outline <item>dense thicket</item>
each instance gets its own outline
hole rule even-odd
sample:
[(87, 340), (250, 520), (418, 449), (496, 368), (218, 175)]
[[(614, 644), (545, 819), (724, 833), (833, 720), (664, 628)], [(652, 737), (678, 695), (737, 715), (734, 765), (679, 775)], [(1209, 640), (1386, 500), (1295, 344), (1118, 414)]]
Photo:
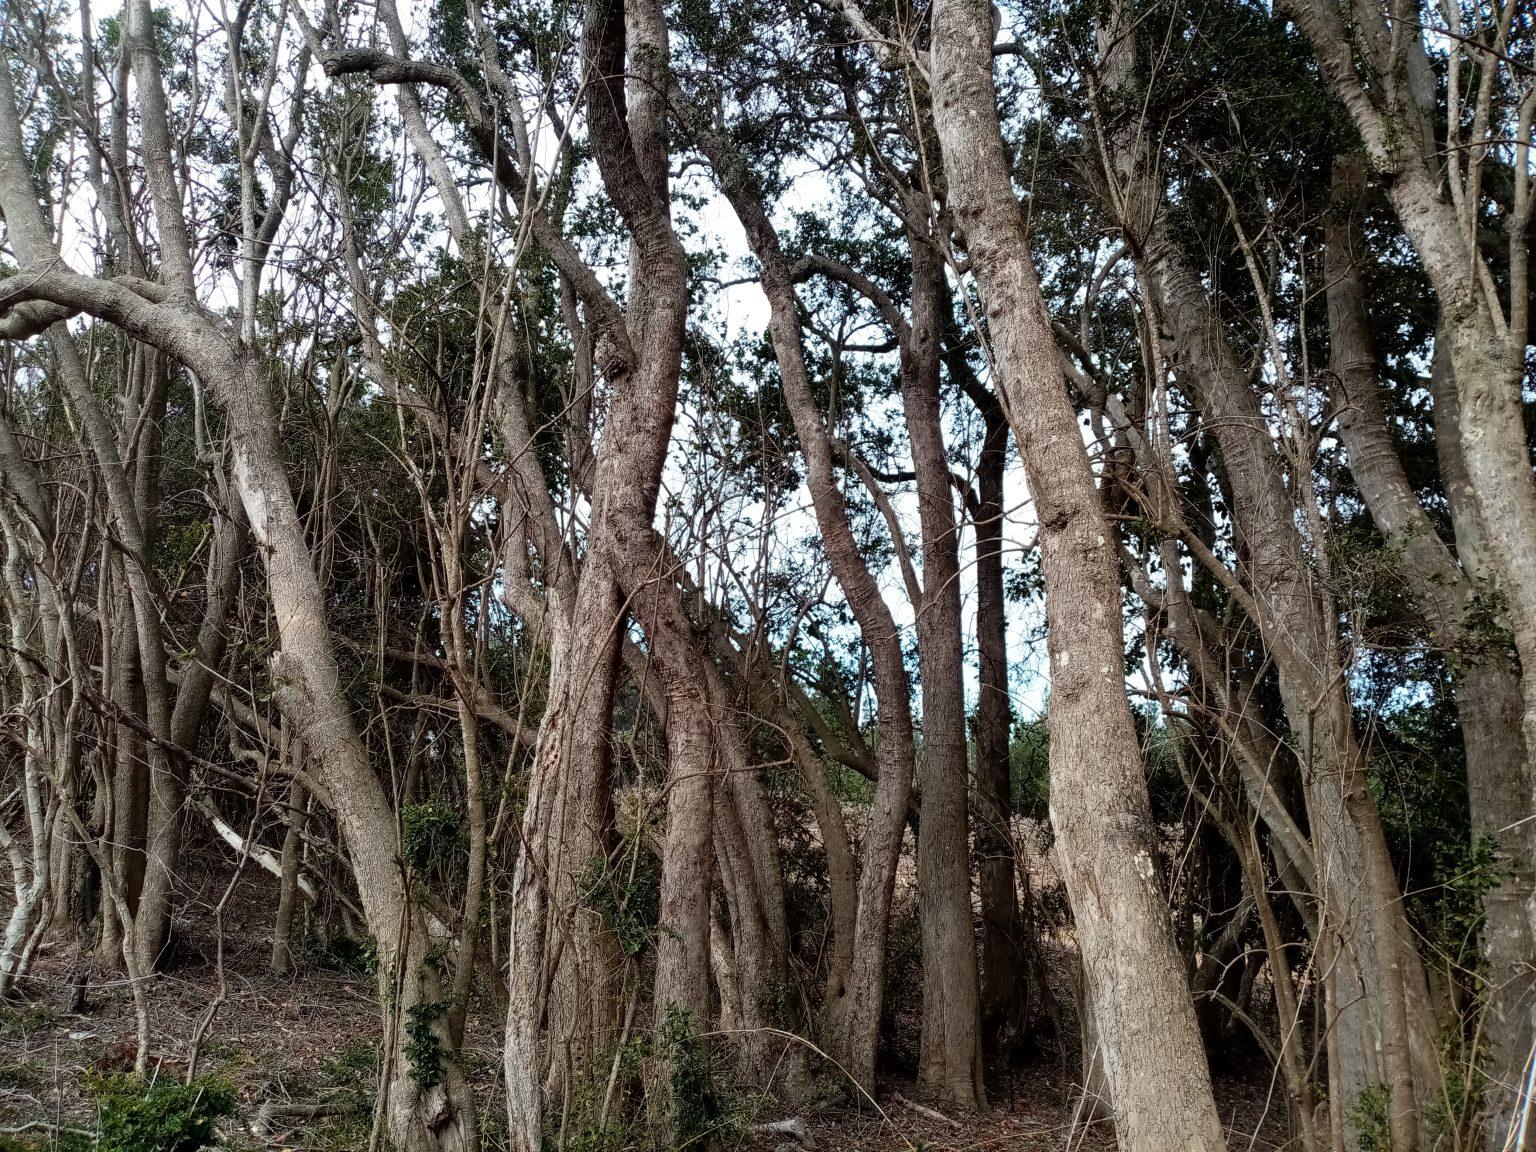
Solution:
[[(1403, 1151), (1536, 1145), (1536, 767), (1536, 523), (1529, 316), (1536, 14), (1522, 3), (1170, 0), (679, 0), (201, 3), (95, 12), (82, 0), (0, 13), (1, 350), (0, 827), (11, 879), (0, 958), (0, 999), (27, 999), (120, 970), (136, 1017), (136, 1075), (157, 1067), (156, 995), (186, 935), (213, 925), (219, 978), (182, 1068), (190, 1085), (225, 998), (224, 916), (243, 885), (270, 907), (272, 972), (343, 961), (375, 973), (383, 1021), (373, 1137), (402, 1151), (700, 1146), (743, 1134), (744, 1099), (774, 1114), (877, 1101), (896, 1084), (950, 1113), (974, 1112), (1050, 1045), (1072, 1038), (1080, 1106), (1134, 1152), (1227, 1148), (1211, 1069), (1251, 1068), (1298, 1148)], [(470, 1015), (497, 1020), (504, 1091), (488, 1101), (462, 1055)]]

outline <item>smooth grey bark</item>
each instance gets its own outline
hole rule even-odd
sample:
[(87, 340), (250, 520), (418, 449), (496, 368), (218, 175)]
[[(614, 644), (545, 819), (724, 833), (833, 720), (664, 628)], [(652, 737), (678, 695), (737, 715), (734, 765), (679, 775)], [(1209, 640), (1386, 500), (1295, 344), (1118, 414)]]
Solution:
[(1000, 130), (992, 68), (992, 12), (981, 0), (941, 0), (934, 9), (931, 60), (933, 110), (956, 227), (963, 235), (988, 325), (994, 366), (1037, 507), (1046, 593), (1050, 658), (1051, 816), (1076, 925), (1120, 1143), (1139, 1152), (1225, 1148), (1188, 988), (1184, 983), (1159, 882), (1145, 780), (1123, 677), (1124, 645), (1117, 560), (1075, 415), (1067, 396)]
[[(220, 375), (203, 371), (229, 422), (234, 456), (234, 475), (256, 543), (264, 558), (281, 647), (273, 669), (276, 699), (315, 763), (333, 801), (367, 919), (380, 951), (380, 969), (403, 1018), (417, 1005), (442, 1002), (435, 967), (426, 958), (431, 945), (422, 911), (409, 897), (397, 853), (395, 817), (383, 788), (372, 768), (341, 691), (323, 599), (275, 440), (277, 423), (259, 366), (237, 345)], [(400, 1028), (384, 1058), (394, 1073), (387, 1083), (387, 1116), (391, 1141), (405, 1152), (445, 1152), (478, 1147), (475, 1114), (460, 1068), (449, 1058), (438, 1083), (424, 1083), (404, 1056)], [(444, 1018), (427, 1016), (446, 1051), (453, 1051)]]
[(0, 823), (0, 844), (11, 870), (11, 906), (0, 941), (0, 997), (10, 998), (30, 971), (39, 946), (59, 906), (55, 840), (61, 805), (72, 804), (69, 714), (63, 708), (66, 689), (53, 687), (79, 665), (65, 654), (68, 605), (52, 569), (51, 520), (34, 471), (21, 452), (6, 416), (0, 416), (0, 534), (4, 541), (4, 559), (0, 566), (0, 601), (4, 606), (11, 653), (21, 656), (13, 680), (0, 687), (0, 703), (15, 719), (20, 782), (7, 801), (19, 800), (19, 819), (13, 829), (9, 813)]

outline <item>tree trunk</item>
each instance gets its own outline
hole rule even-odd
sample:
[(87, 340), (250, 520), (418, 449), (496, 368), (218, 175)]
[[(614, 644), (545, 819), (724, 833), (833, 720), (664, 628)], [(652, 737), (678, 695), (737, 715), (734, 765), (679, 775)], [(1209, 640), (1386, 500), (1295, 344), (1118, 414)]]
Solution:
[[(1529, 562), (1530, 542), (1536, 538), (1536, 482), (1525, 432), (1523, 392), (1529, 323), (1529, 192), (1517, 192), (1515, 210), (1503, 214), (1510, 254), (1508, 307), (1499, 306), (1494, 276), (1481, 253), (1482, 228), (1463, 224), (1457, 208), (1442, 195), (1448, 181), (1463, 181), (1460, 156), (1451, 172), (1428, 124), (1435, 110), (1432, 83), (1411, 83), (1427, 70), (1423, 30), (1402, 35), (1396, 18), (1374, 5), (1351, 6), (1346, 14), (1334, 0), (1289, 0), (1287, 8), (1312, 46), (1321, 73), (1352, 118), (1372, 168), (1386, 175), (1385, 192), (1433, 287), (1441, 310), (1436, 352), (1445, 356), (1456, 388), (1456, 424), (1436, 426), (1444, 432), (1455, 428), (1464, 474), (1477, 506), (1488, 567), (1504, 600), (1522, 669), (1536, 668), (1536, 566)], [(1536, 675), (1522, 676), (1522, 728), (1528, 785), (1536, 782), (1529, 758), (1536, 749)], [(1487, 212), (1481, 185), (1469, 171), (1459, 190), (1474, 221)], [(1356, 42), (1395, 45), (1391, 60), (1374, 59), (1364, 74), (1357, 68)], [(1499, 52), (1459, 42), (1451, 50), (1478, 59), (1482, 69), (1497, 70)], [(1517, 156), (1528, 151), (1529, 110), (1518, 120)], [(1464, 150), (1479, 157), (1493, 145), (1485, 137)], [(1536, 902), (1529, 902), (1528, 914), (1536, 925)]]
[(910, 686), (895, 620), (858, 548), (834, 468), (831, 441), (808, 379), (793, 273), (743, 161), (724, 138), (695, 120), (692, 128), (762, 267), (761, 284), (770, 306), (769, 333), (789, 409), (806, 466), (806, 483), (832, 571), (848, 602), (873, 665), (877, 715), (879, 765), (858, 884), (858, 898), (847, 979), (830, 987), (823, 1011), (823, 1031), (843, 1069), (865, 1090), (873, 1089), (884, 988), (887, 929), (912, 780), (914, 742), (910, 706)]
[[(113, 591), (108, 598), (114, 609), (111, 671), (109, 679), (111, 698), (127, 719), (116, 721), (113, 745), (115, 756), (111, 781), (111, 860), (123, 899), (130, 911), (136, 915), (144, 879), (147, 818), (149, 803), (149, 776), (142, 732), (144, 704), (128, 593), (117, 566), (113, 564)], [(115, 904), (109, 907), (104, 903), (104, 927), (101, 943), (102, 959), (115, 966), (120, 962), (125, 927), (118, 922)]]
[(956, 222), (962, 231), (990, 326), (993, 357), (1040, 521), (1050, 657), (1051, 816), (1076, 923), (1121, 1146), (1149, 1151), (1225, 1148), (1188, 988), (1183, 982), (1159, 881), (1146, 785), (1124, 681), (1119, 579), (1110, 526), (1104, 516), (1075, 414), (1067, 397), (998, 123), (992, 69), (992, 12), (980, 0), (941, 0), (934, 11), (932, 61), (935, 121)]
[(1412, 988), (1425, 984), (1374, 801), (1366, 787), (1364, 756), (1354, 737), (1348, 679), (1343, 674), (1327, 590), (1314, 573), (1295, 525), (1295, 508), (1253, 389), (1241, 373), (1196, 278), (1166, 237), (1159, 217), (1145, 242), (1144, 254), (1177, 355), (1180, 381), (1191, 390), (1218, 442), (1231, 484), (1234, 530), (1259, 618), (1254, 621), (1277, 667), (1281, 695), (1307, 780), (1307, 800), (1325, 912), (1323, 931), (1335, 934), (1339, 963), (1328, 971), (1341, 985), (1332, 1002), (1340, 1013), (1334, 1028), (1341, 1059), (1329, 1068), (1346, 1115), (1352, 1113), (1360, 1093), (1373, 1084), (1385, 1084), (1392, 1096), (1391, 1117), (1395, 1152), (1412, 1147), (1418, 1111), (1438, 1094), (1432, 1020), (1410, 1006)]
[[(608, 558), (650, 640), (650, 651), (667, 703), (667, 822), (663, 854), (654, 1002), (658, 1032), (674, 1022), (693, 1036), (708, 1029), (710, 896), (713, 880), (713, 810), (715, 785), (714, 706), (679, 593), (666, 567), (666, 544), (651, 525), (674, 420), (687, 312), (688, 259), (671, 224), (666, 173), (664, 81), (669, 63), (666, 26), (659, 7), (648, 0), (607, 0), (588, 9), (582, 40), (595, 74), (587, 98), (589, 130), (603, 183), (629, 229), (632, 243), (629, 325), (635, 336), (632, 361), (624, 371), (609, 371), (613, 397), (593, 483), (598, 510), (591, 545)], [(626, 112), (625, 70), (636, 77)]]
[(291, 782), (288, 805), (288, 827), (282, 844), (279, 900), (274, 929), (270, 969), (274, 975), (287, 975), (295, 969), (292, 942), (294, 916), (298, 901), (298, 883), (303, 832), (308, 816), (308, 796), (302, 782), (296, 778)]
[[(1536, 952), (1532, 926), (1532, 905), (1536, 898), (1536, 827), (1531, 820), (1531, 762), (1521, 732), (1522, 699), (1510, 661), (1495, 646), (1467, 657), (1456, 679), (1457, 699), (1467, 762), (1469, 813), (1474, 837), (1492, 837), (1500, 882), (1483, 895), (1485, 922), (1482, 942), (1487, 970), (1487, 1000), (1482, 1027), (1488, 1043), (1487, 1117), (1484, 1122), (1485, 1145), (1496, 1152), (1514, 1126), (1522, 1099), (1520, 1086), (1533, 1041), (1533, 1018), (1536, 1014), (1536, 973), (1529, 960)], [(1463, 459), (1462, 442), (1457, 433), (1459, 397), (1445, 354), (1437, 354), (1432, 365), (1431, 381), (1441, 478), (1451, 513), (1460, 565), (1470, 594), (1490, 586), (1493, 560)]]
[[(48, 225), (40, 218), (24, 158), (10, 76), (0, 69), (0, 197), (13, 241), (25, 233), (25, 262), (40, 275), (67, 282), (75, 306), (119, 325), (127, 334), (181, 360), (204, 381), (227, 416), (236, 487), (263, 561), (281, 649), (273, 663), (274, 696), (317, 764), (350, 857), (370, 929), (378, 941), (383, 981), (395, 988), (394, 1004), (405, 1017), (417, 1011), (449, 1054), (441, 1079), (412, 1075), (401, 1055), (399, 1030), (385, 1059), (395, 1071), (387, 1111), (391, 1138), (399, 1152), (471, 1152), (477, 1145), (474, 1110), (433, 1000), (423, 920), (409, 899), (397, 855), (394, 813), (360, 739), (340, 687), (324, 601), (283, 465), (266, 371), (240, 339), (196, 306), (190, 256), (147, 0), (129, 0), (127, 34), (140, 101), (142, 146), (166, 285), (156, 292), (168, 305), (115, 284), (61, 270)], [(148, 695), (151, 777), (167, 770), (165, 751), (171, 745), (163, 646), (146, 572), (131, 560), (147, 555), (137, 532), (124, 552), (145, 684), (160, 689)], [(121, 488), (122, 466), (95, 426), (96, 407), (81, 373), (78, 403), (110, 489)], [(113, 520), (126, 536), (137, 528), (130, 499), (113, 499)], [(125, 948), (148, 958), (159, 954), (125, 924)], [(62, 326), (58, 324), (61, 361), (75, 353)], [(113, 892), (120, 916), (133, 917), (119, 891)], [(137, 995), (143, 965), (129, 961)]]
[(1026, 915), (1021, 914), (1019, 893), (1022, 888), (1027, 906), (1030, 879), (1025, 862), (1017, 857), (1012, 829), (1013, 807), (1011, 763), (1011, 692), (1008, 678), (1003, 548), (1004, 487), (1008, 425), (996, 396), (981, 388), (978, 402), (986, 428), (977, 471), (978, 496), (974, 510), (978, 692), (975, 725), (975, 830), (982, 925), (981, 1001), (983, 1042), (1006, 1054), (1018, 1048), (1030, 1024), (1028, 957), (1033, 949)]
[(977, 968), (970, 885), (967, 768), (958, 530), (940, 407), (940, 336), (949, 294), (940, 257), (923, 236), (908, 235), (913, 267), (912, 321), (902, 354), (902, 395), (916, 478), (922, 543), (922, 592), (916, 608), (923, 728), (917, 873), (923, 949), (923, 1021), (919, 1081), (927, 1091), (956, 1108), (972, 1109), (985, 1103), (980, 1042)]
[(1497, 1146), (1511, 1127), (1524, 1062), (1531, 1047), (1531, 1009), (1536, 989), (1527, 959), (1534, 951), (1526, 906), (1532, 895), (1533, 848), (1529, 822), (1531, 789), (1522, 734), (1520, 679), (1505, 653), (1469, 634), (1467, 614), (1490, 559), (1479, 510), (1463, 463), (1458, 427), (1458, 395), (1448, 378), (1446, 354), (1437, 355), (1431, 379), (1441, 474), (1451, 512), (1460, 562), (1441, 541), (1407, 479), (1390, 434), (1370, 328), (1362, 269), (1365, 241), (1361, 220), (1365, 183), (1364, 158), (1339, 157), (1334, 164), (1334, 203), (1329, 214), (1325, 255), (1333, 375), (1339, 412), (1338, 425), (1352, 473), (1380, 532), (1401, 550), (1403, 570), (1435, 644), (1449, 653), (1464, 747), (1473, 837), (1492, 837), (1501, 882), (1483, 895), (1488, 1001), (1481, 1026), (1490, 1051), (1488, 1140)]
[[(1395, 1152), (1406, 1152), (1414, 1145), (1416, 1107), (1433, 1099), (1439, 1085), (1434, 1058), (1433, 1021), (1410, 1005), (1424, 982), (1373, 800), (1365, 786), (1363, 754), (1355, 742), (1348, 679), (1341, 665), (1335, 613), (1325, 578), (1316, 574), (1296, 524), (1298, 504), (1312, 518), (1305, 475), (1293, 478), (1300, 495), (1293, 497), (1260, 402), (1199, 279), (1169, 236), (1159, 167), (1144, 123), (1122, 109), (1105, 109), (1108, 200), (1167, 329), (1178, 383), (1190, 392), (1219, 445), (1232, 492), (1231, 507), (1236, 550), (1253, 597), (1254, 623), (1276, 664), (1282, 698), (1307, 779), (1307, 801), (1326, 915), (1321, 930), (1336, 934), (1339, 963), (1326, 971), (1344, 986), (1332, 1002), (1342, 1014), (1329, 1034), (1341, 1057), (1330, 1064), (1338, 1100), (1347, 1115), (1368, 1084), (1384, 1084), (1391, 1095), (1390, 1121)], [(1107, 92), (1124, 97), (1136, 91), (1136, 42), (1117, 7), (1099, 32)], [(1271, 332), (1275, 371), (1284, 376), (1288, 367)]]
[(582, 568), (573, 607), (568, 611), (557, 593), (550, 597), (550, 684), (556, 687), (542, 719), (522, 825), (522, 847), (514, 871), (508, 946), (509, 1001), (504, 1046), (510, 1132), (519, 1152), (539, 1152), (546, 1107), (577, 1088), (593, 1062), (612, 1043), (620, 1024), (616, 975), (623, 968), (618, 944), (601, 917), (582, 907), (579, 888), (588, 869), (607, 858), (614, 833), (610, 790), (612, 709), (617, 672), (618, 639), (624, 613), (618, 590), (600, 558), (589, 555)]

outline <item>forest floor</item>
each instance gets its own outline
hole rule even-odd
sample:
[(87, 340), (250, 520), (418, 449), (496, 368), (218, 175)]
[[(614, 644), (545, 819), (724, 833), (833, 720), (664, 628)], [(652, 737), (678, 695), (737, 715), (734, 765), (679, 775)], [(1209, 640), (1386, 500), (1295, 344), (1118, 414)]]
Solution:
[[(199, 1052), (199, 1070), (234, 1084), (240, 1106), (220, 1129), (229, 1148), (332, 1152), (367, 1149), (381, 1017), (373, 977), (304, 964), (292, 978), (268, 973), (273, 897), (266, 875), (252, 871), (225, 915), (223, 999)], [(0, 1006), (0, 1148), (51, 1147), (50, 1129), (95, 1130), (90, 1086), (98, 1077), (131, 1068), (136, 1043), (130, 991), (119, 974), (84, 964), (88, 977), (85, 1005), (69, 1013), (71, 975), (82, 969), (67, 947), (56, 943), (41, 956), (19, 999)], [(1093, 1151), (1114, 1148), (1109, 1125), (1077, 1123), (1068, 1044), (993, 1079), (990, 1110), (971, 1116), (928, 1115), (914, 1086), (897, 1081), (881, 1086), (882, 1114), (834, 1106), (803, 1115), (819, 1150), (1001, 1152), (1053, 1149)], [(220, 989), (216, 940), (209, 917), (200, 915), (179, 940), (177, 961), (150, 989), (156, 1075), (183, 1079), (193, 1040)], [(1260, 1070), (1239, 1074), (1216, 1069), (1218, 1099), (1234, 1152), (1268, 1152), (1283, 1145), (1286, 1136), (1283, 1098)], [(488, 1151), (501, 1146), (496, 1136), (505, 1130), (500, 1084), (500, 1020), (472, 1014), (467, 1022), (464, 1061), (483, 1109)], [(324, 1118), (290, 1123), (279, 1118), (258, 1133), (258, 1117), (267, 1102), (328, 1105), (333, 1113)], [(783, 1109), (746, 1118), (741, 1146), (773, 1152), (787, 1137), (750, 1133), (749, 1124), (784, 1119)], [(202, 892), (184, 893), (186, 906), (216, 902), (224, 884), (215, 875)]]

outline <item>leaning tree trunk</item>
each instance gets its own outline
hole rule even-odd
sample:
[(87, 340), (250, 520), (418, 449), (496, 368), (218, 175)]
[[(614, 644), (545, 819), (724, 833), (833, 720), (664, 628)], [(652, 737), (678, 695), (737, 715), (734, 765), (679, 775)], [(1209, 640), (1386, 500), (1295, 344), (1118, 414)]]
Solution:
[[(1412, 1146), (1418, 1105), (1431, 1100), (1439, 1087), (1423, 971), (1412, 941), (1375, 804), (1366, 785), (1364, 758), (1353, 733), (1351, 703), (1329, 591), (1313, 567), (1296, 525), (1297, 507), (1257, 396), (1202, 284), (1169, 234), (1163, 178), (1137, 103), (1136, 39), (1120, 6), (1114, 6), (1100, 29), (1101, 68), (1107, 92), (1120, 106), (1104, 108), (1107, 198), (1177, 350), (1177, 378), (1194, 399), (1219, 445), (1232, 492), (1233, 532), (1252, 598), (1253, 621), (1276, 664), (1280, 691), (1307, 778), (1307, 800), (1324, 908), (1319, 945), (1338, 961), (1322, 969), (1335, 988), (1328, 1037), (1336, 1056), (1329, 1064), (1334, 1103), (1348, 1115), (1369, 1085), (1384, 1085), (1392, 1098), (1388, 1116), (1395, 1150)], [(1277, 338), (1270, 332), (1275, 371), (1286, 372)]]
[[(426, 960), (428, 943), (423, 917), (410, 900), (397, 854), (394, 813), (356, 730), (340, 686), (323, 598), (283, 465), (266, 372), (239, 338), (195, 305), (189, 275), (167, 287), (135, 291), (117, 282), (78, 275), (62, 267), (55, 252), (29, 265), (28, 290), (65, 307), (111, 321), (130, 335), (180, 360), (205, 382), (227, 416), (236, 488), (264, 562), (280, 649), (272, 667), (276, 699), (316, 762), (348, 850), (370, 928), (378, 943), (385, 988), (403, 1017), (421, 1019), (445, 1051), (452, 1051)], [(461, 1073), (450, 1057), (438, 1074), (410, 1068), (403, 1054), (399, 1029), (384, 1056), (390, 1069), (388, 1112), (391, 1139), (401, 1152), (445, 1152), (476, 1148), (475, 1114)], [(0, 73), (0, 201), (13, 228), (32, 205), (30, 183), (13, 180), (20, 155), (15, 106), (8, 78)], [(167, 266), (185, 265), (185, 227), (169, 162), (151, 166), (154, 213)], [(145, 133), (166, 137), (162, 91), (158, 114), (143, 76), (137, 85), (145, 99)], [(135, 25), (148, 28), (147, 3), (133, 0)], [(114, 890), (120, 917), (133, 915)], [(128, 967), (135, 978), (142, 970), (135, 957)], [(169, 146), (160, 138), (158, 154), (169, 157)], [(137, 945), (130, 930), (123, 953)], [(180, 241), (184, 255), (173, 258)]]
[(1149, 1150), (1225, 1149), (1190, 995), (1183, 978), (1159, 881), (1147, 790), (1124, 680), (1119, 576), (1113, 546), (1074, 411), (1067, 397), (1000, 131), (992, 69), (992, 12), (984, 0), (941, 0), (934, 10), (932, 60), (935, 122), (957, 226), (962, 230), (989, 324), (993, 357), (1039, 515), (1051, 666), (1051, 810), (1068, 894), (1073, 908), (1121, 1146)]
[(353, 722), (341, 689), (323, 599), (277, 447), (275, 419), (261, 366), (237, 348), (221, 368), (204, 374), (228, 418), (234, 461), (234, 479), (255, 541), (264, 559), (280, 647), (274, 666), (275, 695), (334, 802), (368, 924), (378, 947), (384, 996), (399, 1020), (411, 1021), (433, 1038), (424, 1047), (440, 1052), (440, 1060), (411, 1060), (405, 1051), (403, 1027), (392, 1027), (384, 1058), (391, 1072), (385, 1083), (389, 1137), (399, 1152), (470, 1152), (478, 1146), (475, 1111), (463, 1075), (453, 1057), (442, 990), (427, 954), (431, 944), (423, 915), (408, 891), (398, 853), (395, 816)]
[(1264, 645), (1276, 662), (1281, 697), (1307, 780), (1306, 797), (1323, 903), (1322, 931), (1335, 962), (1323, 970), (1335, 985), (1330, 1040), (1338, 1051), (1328, 1070), (1345, 1117), (1371, 1085), (1385, 1085), (1392, 1098), (1390, 1117), (1396, 1146), (1411, 1144), (1419, 1108), (1434, 1099), (1439, 1089), (1434, 1052), (1434, 1024), (1428, 1008), (1422, 965), (1415, 950), (1375, 802), (1367, 787), (1364, 755), (1354, 735), (1349, 684), (1342, 670), (1328, 591), (1314, 571), (1295, 525), (1296, 509), (1256, 396), (1218, 325), (1205, 292), (1165, 232), (1159, 216), (1139, 255), (1158, 289), (1161, 312), (1180, 357), (1181, 376), (1217, 439), (1232, 489), (1232, 518)]

